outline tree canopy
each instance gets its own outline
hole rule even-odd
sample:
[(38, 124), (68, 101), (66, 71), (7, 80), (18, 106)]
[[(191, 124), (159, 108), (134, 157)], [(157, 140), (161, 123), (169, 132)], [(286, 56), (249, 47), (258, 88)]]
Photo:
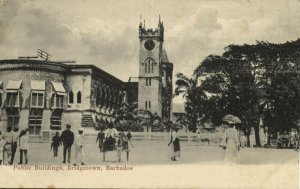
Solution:
[(223, 116), (230, 114), (237, 116), (241, 119), (245, 128), (255, 127), (257, 131), (260, 117), (266, 126), (277, 131), (298, 127), (298, 121), (300, 118), (300, 111), (299, 107), (300, 103), (300, 79), (299, 75), (300, 63), (300, 39), (282, 44), (277, 44), (257, 41), (255, 45), (230, 45), (226, 47), (223, 55), (209, 55), (195, 68), (193, 76), (190, 78), (180, 73), (177, 76), (175, 95), (183, 94), (185, 99), (185, 104), (187, 116), (191, 119), (189, 125), (194, 131), (197, 124), (205, 121), (210, 120), (216, 125), (220, 124)]

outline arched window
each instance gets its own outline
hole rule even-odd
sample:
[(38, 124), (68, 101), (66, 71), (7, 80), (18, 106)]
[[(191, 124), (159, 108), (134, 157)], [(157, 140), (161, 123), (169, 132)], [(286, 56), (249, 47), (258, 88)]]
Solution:
[(69, 93), (69, 104), (73, 104), (74, 102), (74, 94), (71, 90)]
[(148, 57), (144, 62), (145, 69), (145, 73), (153, 73), (154, 69), (154, 62), (152, 58)]
[(81, 93), (80, 90), (77, 94), (77, 104), (81, 104)]

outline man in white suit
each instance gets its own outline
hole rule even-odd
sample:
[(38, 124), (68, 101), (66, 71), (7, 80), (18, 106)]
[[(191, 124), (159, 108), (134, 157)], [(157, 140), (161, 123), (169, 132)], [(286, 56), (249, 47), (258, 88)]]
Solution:
[(78, 133), (75, 137), (75, 150), (74, 165), (77, 165), (78, 159), (79, 157), (81, 165), (85, 165), (84, 162), (84, 155), (83, 138), (83, 131), (84, 130), (80, 129), (79, 128)]

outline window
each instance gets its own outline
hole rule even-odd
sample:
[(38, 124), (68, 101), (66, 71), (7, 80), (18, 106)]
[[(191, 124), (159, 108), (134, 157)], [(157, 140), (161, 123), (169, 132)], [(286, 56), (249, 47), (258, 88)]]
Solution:
[(151, 78), (146, 78), (146, 85), (147, 87), (151, 86)]
[(32, 108), (31, 110), (30, 108), (29, 121), (29, 134), (32, 135), (39, 135), (41, 134), (42, 118), (43, 113), (43, 109), (36, 108)]
[(7, 115), (7, 123), (8, 121), (7, 127), (16, 128), (20, 127), (19, 126), (19, 118), (20, 118), (19, 114), (19, 110), (16, 108), (8, 108), (6, 109)]
[(51, 115), (50, 122), (50, 129), (55, 130), (60, 130), (61, 128), (61, 119), (63, 111), (64, 110), (59, 109), (55, 109), (52, 113)]
[(145, 73), (153, 73), (154, 69), (154, 63), (153, 59), (149, 58), (147, 58), (144, 63), (145, 69)]
[(154, 65), (152, 61), (151, 64), (151, 73), (153, 73)]
[(13, 92), (7, 92), (7, 99), (6, 104), (7, 102), (7, 107), (19, 107), (20, 105), (19, 92), (17, 91)]
[(69, 94), (69, 104), (73, 104), (74, 102), (74, 95), (72, 91), (70, 91)]
[(52, 108), (63, 109), (64, 99), (64, 95), (60, 95), (56, 93), (54, 95), (53, 93), (52, 104)]
[(151, 107), (151, 101), (145, 101), (145, 109), (148, 110), (149, 109), (150, 111)]
[(32, 91), (31, 94), (31, 102), (30, 107), (41, 108), (45, 107), (44, 106), (44, 93), (42, 92)]
[(80, 90), (77, 94), (77, 104), (81, 104), (81, 93)]

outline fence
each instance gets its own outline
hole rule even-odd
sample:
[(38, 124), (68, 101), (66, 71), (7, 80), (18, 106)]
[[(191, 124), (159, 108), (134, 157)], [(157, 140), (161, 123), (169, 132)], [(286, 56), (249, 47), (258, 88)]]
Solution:
[[(169, 142), (170, 138), (170, 133), (166, 132), (131, 132), (132, 138), (131, 140), (136, 141), (162, 141)], [(200, 140), (200, 144), (208, 143), (209, 141), (209, 145), (218, 145), (220, 141), (220, 137), (218, 133), (206, 133), (201, 135), (202, 143)], [(56, 131), (44, 130), (41, 136), (34, 137), (34, 136), (30, 137), (30, 142), (50, 142), (53, 136), (55, 135)], [(177, 134), (181, 142), (196, 143), (197, 141), (197, 134), (195, 133), (179, 133), (181, 132), (177, 133)], [(99, 131), (95, 131), (91, 130), (92, 131), (84, 131), (84, 136), (86, 144), (87, 143), (95, 143)], [(127, 134), (127, 132), (124, 133)]]

